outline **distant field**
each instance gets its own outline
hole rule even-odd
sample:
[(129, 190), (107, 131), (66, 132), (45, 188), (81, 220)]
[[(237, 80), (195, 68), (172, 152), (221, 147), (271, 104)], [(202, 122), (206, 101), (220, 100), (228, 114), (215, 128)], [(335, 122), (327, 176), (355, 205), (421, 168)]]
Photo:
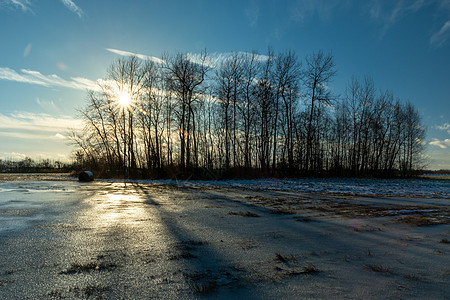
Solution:
[(426, 175), (421, 175), (421, 178), (431, 179), (444, 180), (450, 180), (450, 174), (441, 174), (443, 175), (437, 174), (424, 174)]
[(63, 180), (61, 181), (70, 180), (74, 177), (70, 177), (70, 173), (0, 173), (0, 181), (58, 181)]

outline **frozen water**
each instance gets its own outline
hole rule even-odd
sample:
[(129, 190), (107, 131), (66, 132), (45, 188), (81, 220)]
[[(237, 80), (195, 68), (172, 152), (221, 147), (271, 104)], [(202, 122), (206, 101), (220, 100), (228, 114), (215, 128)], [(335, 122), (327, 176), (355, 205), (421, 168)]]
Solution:
[(72, 201), (77, 198), (73, 196), (76, 182), (64, 181), (59, 182), (55, 181), (6, 181), (0, 183), (0, 234), (10, 233), (22, 229), (39, 221), (46, 220), (51, 216), (54, 211), (66, 205), (68, 201)]
[[(208, 297), (221, 299), (262, 298), (266, 299), (323, 298), (418, 298), (444, 299), (448, 293), (448, 229), (449, 181), (342, 179), (266, 179), (262, 180), (199, 181), (180, 181), (170, 180), (117, 182), (113, 180), (99, 180), (92, 183), (79, 183), (75, 181), (4, 181), (0, 183), (0, 299), (76, 298), (191, 299)], [(432, 221), (436, 218), (442, 222), (435, 226), (414, 226), (400, 221), (404, 219), (414, 221), (416, 217)], [(285, 210), (290, 214), (273, 213)]]
[(256, 190), (266, 190), (314, 193), (327, 193), (336, 195), (386, 196), (411, 197), (445, 199), (450, 199), (450, 180), (431, 180), (409, 179), (365, 179), (343, 178), (305, 178), (303, 179), (269, 179), (247, 180), (207, 181), (182, 181), (168, 180), (146, 181), (138, 181), (150, 184), (159, 184), (174, 185), (182, 187), (229, 187)]

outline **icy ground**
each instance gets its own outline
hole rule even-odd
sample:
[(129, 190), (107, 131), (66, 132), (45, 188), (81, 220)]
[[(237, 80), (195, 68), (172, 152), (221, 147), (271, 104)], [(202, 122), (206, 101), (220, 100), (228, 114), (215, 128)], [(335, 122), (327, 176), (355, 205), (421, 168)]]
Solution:
[(52, 177), (38, 178), (31, 176), (0, 181), (0, 299), (27, 299), (101, 298), (108, 299), (243, 298), (255, 299), (342, 298), (369, 298), (374, 299), (397, 298), (438, 299), (447, 297), (450, 284), (450, 181), (323, 179), (229, 181), (135, 181), (126, 183), (107, 180), (84, 183)]

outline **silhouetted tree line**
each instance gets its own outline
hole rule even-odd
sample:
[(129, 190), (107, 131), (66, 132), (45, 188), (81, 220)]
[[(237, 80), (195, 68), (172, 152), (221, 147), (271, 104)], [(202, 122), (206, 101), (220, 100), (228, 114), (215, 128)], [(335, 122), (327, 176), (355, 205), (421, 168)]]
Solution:
[[(183, 53), (166, 54), (160, 62), (142, 61), (135, 57), (121, 58), (112, 63), (105, 79), (98, 84), (98, 90), (89, 92), (86, 106), (81, 112), (85, 126), (82, 133), (72, 132), (72, 141), (78, 146), (74, 156), (80, 166), (99, 172), (104, 176), (116, 176), (150, 178), (159, 177), (217, 178), (267, 176), (392, 176), (396, 175), (409, 176), (422, 167), (425, 133), (418, 110), (410, 103), (401, 101), (388, 91), (378, 91), (370, 78), (352, 78), (343, 96), (333, 95), (328, 86), (336, 74), (336, 66), (332, 55), (319, 51), (300, 60), (292, 50), (276, 54), (270, 49), (267, 55), (235, 52), (221, 60), (214, 60), (205, 53), (195, 56)], [(118, 102), (124, 95), (132, 100), (130, 105)]]
[(0, 172), (28, 173), (53, 172), (70, 172), (73, 168), (73, 163), (62, 162), (58, 160), (43, 159), (37, 161), (27, 157), (23, 159), (0, 159)]

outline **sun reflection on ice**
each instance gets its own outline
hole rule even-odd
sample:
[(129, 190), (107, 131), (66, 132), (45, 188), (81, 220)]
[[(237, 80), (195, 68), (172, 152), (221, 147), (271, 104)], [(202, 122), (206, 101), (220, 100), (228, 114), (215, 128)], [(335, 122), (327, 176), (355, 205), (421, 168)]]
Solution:
[(127, 187), (122, 183), (116, 183), (112, 185), (112, 189), (108, 189), (103, 195), (96, 195), (93, 216), (95, 219), (98, 227), (107, 227), (120, 224), (132, 224), (144, 219), (149, 219), (149, 214), (145, 204), (145, 198), (136, 191), (135, 187)]

